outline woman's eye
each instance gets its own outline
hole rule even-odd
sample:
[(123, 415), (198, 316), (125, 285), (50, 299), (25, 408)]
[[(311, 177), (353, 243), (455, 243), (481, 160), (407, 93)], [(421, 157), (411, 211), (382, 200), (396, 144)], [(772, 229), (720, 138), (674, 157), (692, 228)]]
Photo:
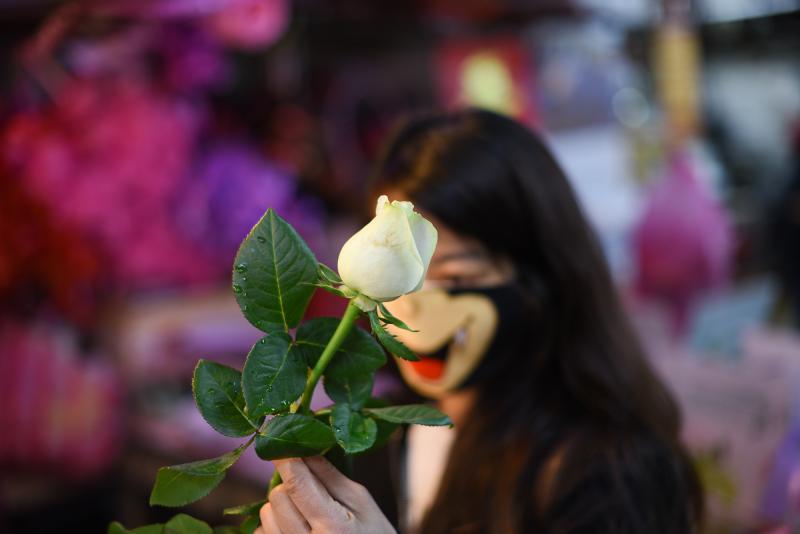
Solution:
[(482, 265), (475, 264), (475, 262), (458, 262), (449, 262), (445, 265), (438, 265), (429, 271), (428, 276), (429, 280), (434, 283), (443, 287), (470, 287), (480, 285), (486, 274), (486, 268)]
[(450, 276), (443, 280), (444, 284), (448, 287), (467, 287), (471, 285), (474, 285), (475, 281), (473, 277), (464, 276), (458, 275), (460, 276)]
[(441, 276), (429, 276), (428, 281), (432, 287), (450, 288), (459, 286), (463, 284), (463, 280), (461, 277)]
[(460, 277), (450, 277), (443, 280), (444, 284), (449, 287), (453, 287), (458, 286), (463, 284), (463, 279)]

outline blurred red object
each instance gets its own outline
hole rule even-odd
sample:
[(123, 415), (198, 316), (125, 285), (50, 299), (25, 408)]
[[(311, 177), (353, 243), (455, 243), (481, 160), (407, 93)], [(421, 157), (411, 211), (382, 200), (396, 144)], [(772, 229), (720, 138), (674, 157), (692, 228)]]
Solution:
[(68, 478), (88, 477), (106, 469), (115, 459), (122, 443), (123, 422), (123, 391), (117, 373), (100, 358), (84, 358), (69, 335), (46, 325), (26, 325), (7, 323), (0, 325), (0, 403), (0, 427), (4, 435), (0, 442), (0, 466), (4, 472), (41, 472)]
[(684, 331), (693, 300), (702, 293), (722, 284), (728, 279), (733, 242), (729, 221), (724, 211), (699, 184), (686, 154), (679, 152), (670, 157), (664, 179), (653, 191), (634, 235), (635, 256), (637, 264), (636, 287), (640, 294), (663, 302), (672, 314), (674, 333), (678, 334)]
[(79, 324), (87, 324), (94, 315), (97, 292), (102, 285), (101, 276), (102, 261), (96, 249), (85, 239), (67, 225), (55, 220), (45, 205), (31, 197), (19, 181), (9, 179), (0, 167), (0, 300), (16, 314), (43, 299), (53, 303), (55, 310)]

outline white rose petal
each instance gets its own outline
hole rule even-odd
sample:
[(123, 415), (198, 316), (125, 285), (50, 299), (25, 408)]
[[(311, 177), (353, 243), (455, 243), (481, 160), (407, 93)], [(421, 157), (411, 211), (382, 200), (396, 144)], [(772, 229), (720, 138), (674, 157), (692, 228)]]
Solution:
[(414, 211), (409, 218), (409, 223), (416, 247), (423, 264), (423, 276), (415, 287), (413, 291), (417, 291), (421, 288), (437, 243), (438, 233), (432, 223)]
[(375, 218), (345, 243), (340, 252), (338, 263), (339, 274), (346, 286), (373, 300), (380, 301), (392, 300), (404, 294), (418, 290), (423, 283), (437, 240), (437, 232), (433, 225), (413, 210), (411, 202), (390, 202), (384, 194), (378, 199)]

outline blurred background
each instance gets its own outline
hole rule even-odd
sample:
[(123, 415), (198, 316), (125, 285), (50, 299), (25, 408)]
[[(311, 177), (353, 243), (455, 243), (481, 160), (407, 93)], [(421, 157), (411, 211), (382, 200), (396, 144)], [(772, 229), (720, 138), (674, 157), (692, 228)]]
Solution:
[[(512, 115), (542, 133), (561, 161), (602, 241), (618, 286), (655, 364), (680, 400), (686, 419), (685, 433), (709, 495), (709, 533), (796, 532), (800, 521), (800, 54), (800, 0), (411, 0), (400, 2), (357, 0), (1, 0), (0, 5), (0, 531), (10, 533), (103, 532), (112, 518), (132, 526), (169, 518), (174, 511), (147, 507), (157, 467), (221, 454), (239, 442), (215, 434), (198, 415), (191, 398), (191, 370), (201, 356), (239, 367), (258, 334), (242, 317), (230, 291), (230, 267), (238, 243), (269, 206), (293, 224), (322, 261), (334, 266), (339, 247), (362, 223), (370, 163), (394, 121), (416, 111), (473, 105)], [(192, 514), (219, 525), (223, 507), (262, 499), (271, 467), (246, 454), (212, 496), (186, 508)], [(314, 315), (339, 314), (343, 304), (321, 293), (311, 302)], [(388, 372), (378, 388), (397, 387)]]

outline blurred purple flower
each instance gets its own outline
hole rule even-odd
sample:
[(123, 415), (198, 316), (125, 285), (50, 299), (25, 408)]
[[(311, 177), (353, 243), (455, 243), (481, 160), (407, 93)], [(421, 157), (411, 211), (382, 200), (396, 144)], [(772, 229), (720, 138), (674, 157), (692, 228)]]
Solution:
[(761, 501), (761, 511), (765, 519), (772, 521), (782, 521), (797, 518), (800, 513), (800, 420), (794, 420), (775, 453), (770, 470), (768, 481)]
[(227, 266), (244, 237), (268, 208), (272, 208), (282, 217), (289, 221), (305, 238), (318, 239), (322, 235), (321, 226), (322, 208), (311, 200), (297, 197), (295, 181), (267, 161), (263, 156), (243, 143), (228, 142), (213, 145), (196, 161), (195, 171), (176, 205), (177, 215), (185, 235), (202, 246)]
[(226, 70), (225, 58), (218, 44), (205, 32), (193, 27), (178, 27), (166, 26), (162, 33), (160, 48), (165, 60), (164, 73), (165, 80), (169, 86), (179, 91), (184, 91), (209, 87), (224, 77)]
[(133, 72), (142, 72), (146, 69), (144, 52), (150, 49), (154, 41), (154, 26), (139, 25), (125, 28), (101, 38), (85, 39), (78, 39), (68, 42), (66, 49), (66, 56), (67, 62), (72, 72), (79, 77), (90, 77), (107, 75), (111, 74), (131, 76)]
[[(117, 76), (147, 78), (153, 70), (158, 78), (162, 79), (168, 88), (182, 92), (209, 87), (223, 78), (226, 72), (226, 58), (219, 42), (198, 25), (165, 22), (161, 24), (146, 24), (134, 25), (102, 39), (80, 40), (69, 44), (67, 58), (72, 71), (81, 77)], [(151, 62), (152, 58), (159, 58), (157, 62)], [(153, 69), (151, 63), (157, 64), (157, 68)]]
[(200, 20), (216, 38), (226, 45), (251, 50), (263, 48), (277, 40), (284, 32), (288, 24), (289, 11), (288, 0), (140, 0), (134, 3), (127, 0), (103, 0), (96, 3), (94, 9), (99, 14), (145, 18), (176, 19), (195, 18)]

